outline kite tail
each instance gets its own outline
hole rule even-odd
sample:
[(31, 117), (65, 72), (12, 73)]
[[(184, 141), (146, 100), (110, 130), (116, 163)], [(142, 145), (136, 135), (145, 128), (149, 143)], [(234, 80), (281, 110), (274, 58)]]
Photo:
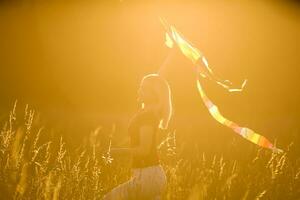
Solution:
[[(227, 80), (223, 80), (216, 76), (213, 71), (209, 66), (207, 61), (203, 54), (189, 42), (176, 30), (174, 26), (169, 25), (164, 19), (160, 18), (161, 23), (162, 23), (166, 30), (166, 39), (165, 43), (169, 48), (173, 48), (175, 43), (183, 54), (190, 60), (192, 61), (198, 71), (197, 76), (199, 75), (205, 78), (207, 77), (211, 80), (213, 80), (219, 85), (226, 89), (230, 92), (241, 92), (246, 84), (247, 80), (244, 80), (240, 88), (231, 88), (232, 83)], [(214, 119), (225, 126), (230, 128), (244, 138), (259, 146), (273, 150), (273, 152), (280, 153), (284, 151), (275, 147), (268, 139), (261, 135), (246, 127), (242, 127), (226, 118), (220, 113), (218, 108), (206, 95), (200, 83), (200, 76), (197, 79), (197, 87), (201, 97), (205, 105)], [(200, 65), (200, 60), (205, 66)]]
[(201, 97), (203, 101), (209, 112), (215, 120), (224, 125), (230, 128), (244, 138), (253, 143), (262, 147), (270, 149), (277, 153), (283, 152), (282, 150), (275, 147), (268, 139), (261, 135), (246, 127), (242, 127), (224, 117), (220, 112), (218, 108), (206, 95), (202, 87), (199, 78), (197, 81), (197, 87)]
[(232, 87), (233, 84), (228, 80), (224, 80), (217, 76), (209, 66), (207, 59), (204, 56), (201, 51), (200, 51), (190, 42), (185, 39), (183, 35), (178, 32), (174, 26), (168, 24), (164, 19), (160, 18), (160, 20), (166, 31), (165, 38), (165, 43), (167, 47), (172, 48), (174, 47), (174, 43), (176, 43), (181, 52), (188, 58), (192, 61), (194, 65), (196, 65), (198, 70), (199, 70), (200, 75), (205, 78), (208, 78), (224, 88), (230, 92), (241, 92), (245, 86), (248, 80), (244, 80), (240, 87), (236, 88)]

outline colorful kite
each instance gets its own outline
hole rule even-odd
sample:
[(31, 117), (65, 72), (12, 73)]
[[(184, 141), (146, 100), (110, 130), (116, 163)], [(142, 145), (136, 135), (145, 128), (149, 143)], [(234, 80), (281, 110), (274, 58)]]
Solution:
[[(201, 97), (205, 105), (214, 119), (220, 123), (230, 128), (241, 136), (250, 141), (262, 147), (270, 149), (274, 152), (279, 153), (283, 152), (282, 150), (275, 147), (268, 139), (261, 135), (246, 127), (242, 127), (226, 118), (220, 113), (218, 108), (206, 95), (200, 83), (200, 76), (206, 78), (207, 77), (211, 80), (215, 81), (219, 85), (226, 89), (230, 92), (241, 92), (246, 84), (247, 80), (244, 80), (240, 88), (232, 88), (232, 83), (228, 80), (223, 80), (216, 76), (212, 70), (209, 66), (207, 60), (200, 51), (189, 42), (176, 30), (174, 26), (169, 25), (166, 21), (161, 19), (161, 21), (164, 26), (166, 30), (166, 40), (165, 44), (170, 48), (173, 48), (175, 43), (183, 54), (186, 57), (191, 60), (196, 67), (199, 74), (200, 75), (197, 81), (197, 87)], [(201, 60), (204, 65), (204, 69), (200, 64)]]

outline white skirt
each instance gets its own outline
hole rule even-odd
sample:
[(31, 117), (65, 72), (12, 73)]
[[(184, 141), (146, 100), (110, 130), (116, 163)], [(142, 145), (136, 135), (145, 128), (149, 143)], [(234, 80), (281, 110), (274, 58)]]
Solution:
[(130, 180), (120, 185), (115, 188), (110, 192), (104, 196), (104, 200), (136, 200), (134, 199), (142, 200), (140, 199), (147, 200), (157, 200), (161, 199), (161, 195), (166, 188), (167, 181), (165, 173), (163, 169), (160, 165), (150, 166), (150, 167), (134, 169), (132, 171), (132, 176)]

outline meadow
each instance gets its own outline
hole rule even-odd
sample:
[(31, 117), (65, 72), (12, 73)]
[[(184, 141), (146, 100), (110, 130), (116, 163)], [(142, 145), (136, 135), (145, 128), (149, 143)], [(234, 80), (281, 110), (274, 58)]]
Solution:
[[(100, 128), (94, 130), (89, 134), (86, 145), (73, 149), (69, 148), (63, 137), (47, 135), (43, 125), (35, 123), (35, 111), (28, 106), (21, 108), (16, 108), (16, 103), (6, 119), (1, 122), (0, 143), (0, 199), (100, 199), (104, 194), (117, 185), (130, 178), (130, 163), (127, 158), (113, 158), (110, 154), (109, 148), (111, 143), (111, 138), (100, 138)], [(168, 200), (185, 199), (193, 200), (204, 199), (285, 199), (300, 199), (300, 160), (296, 153), (297, 144), (292, 143), (285, 148), (285, 152), (281, 154), (275, 154), (267, 150), (254, 147), (240, 157), (247, 157), (243, 160), (232, 157), (200, 151), (196, 146), (186, 152), (187, 145), (179, 145), (175, 132), (169, 132), (164, 140), (158, 145), (162, 165), (166, 172), (168, 180), (168, 186), (163, 198)], [(103, 145), (105, 140), (110, 145)]]

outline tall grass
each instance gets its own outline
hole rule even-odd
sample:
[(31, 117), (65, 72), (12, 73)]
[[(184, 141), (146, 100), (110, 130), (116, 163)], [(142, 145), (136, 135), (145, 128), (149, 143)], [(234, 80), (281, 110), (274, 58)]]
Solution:
[[(61, 136), (58, 140), (48, 139), (46, 130), (34, 121), (35, 111), (26, 106), (22, 116), (17, 118), (16, 101), (9, 115), (7, 121), (3, 122), (0, 134), (0, 199), (100, 199), (104, 194), (115, 186), (127, 180), (130, 176), (130, 165), (118, 162), (111, 157), (110, 153), (111, 137), (109, 141), (109, 147), (101, 147), (98, 139), (100, 128), (92, 131), (89, 137), (89, 144), (80, 149), (67, 149), (65, 141)], [(259, 149), (253, 154), (250, 162), (245, 163), (218, 155), (210, 155), (195, 149), (192, 157), (185, 157), (183, 148), (176, 145), (176, 135), (173, 131), (159, 146), (163, 166), (166, 172), (168, 180), (168, 186), (163, 198), (168, 200), (185, 199), (193, 200), (205, 199), (300, 199), (300, 163), (299, 157), (291, 158), (288, 151), (282, 154), (275, 154)]]

